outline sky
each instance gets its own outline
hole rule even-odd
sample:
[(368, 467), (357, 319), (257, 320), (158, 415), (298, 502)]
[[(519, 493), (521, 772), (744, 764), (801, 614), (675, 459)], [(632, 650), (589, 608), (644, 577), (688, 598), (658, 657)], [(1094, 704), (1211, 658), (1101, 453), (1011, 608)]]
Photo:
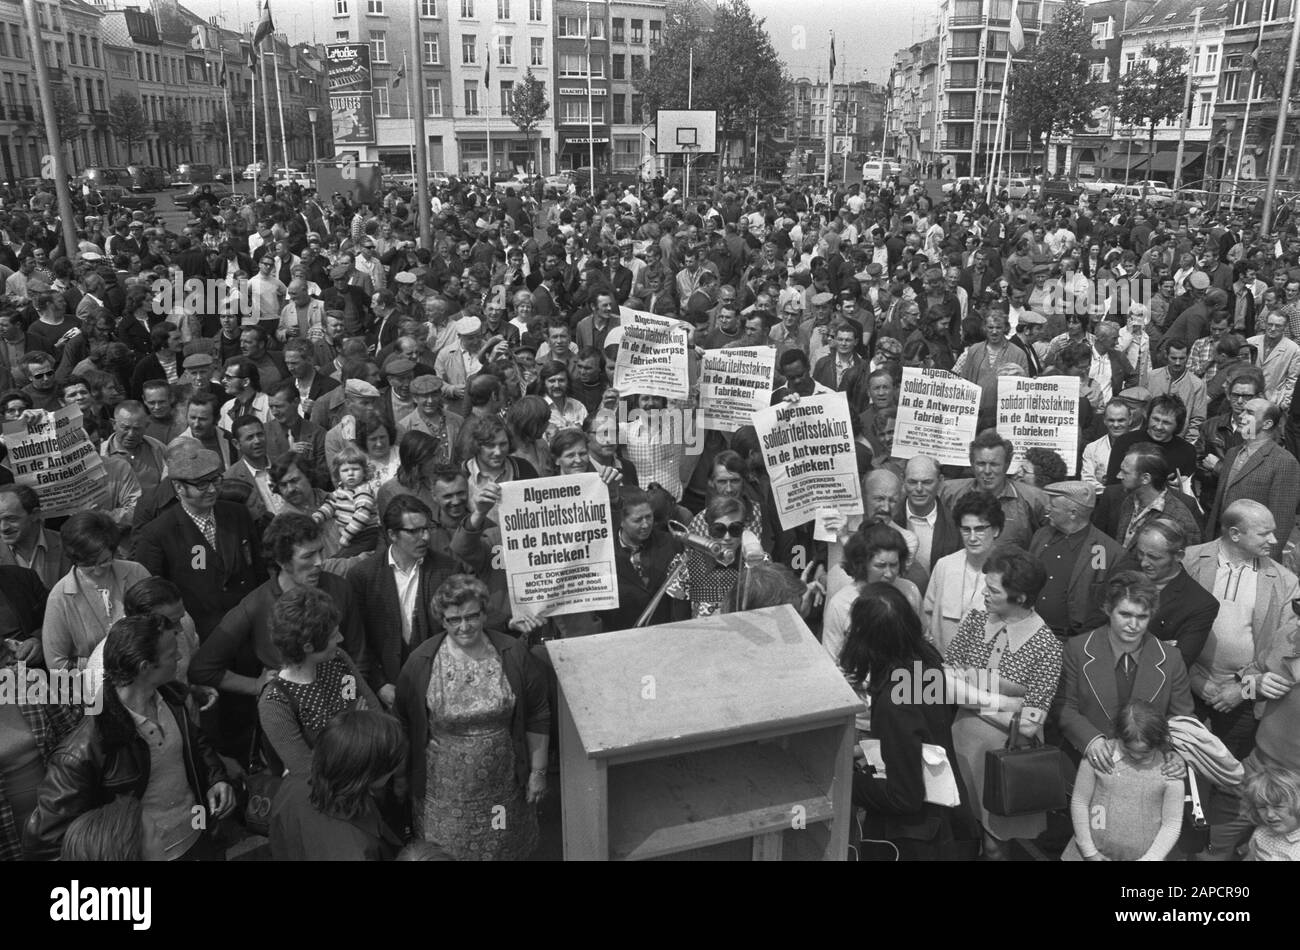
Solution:
[[(787, 0), (748, 0), (757, 17), (764, 18), (774, 46), (794, 77), (805, 75), (816, 78), (819, 67), (824, 77), (828, 59), (828, 30), (836, 30), (837, 79), (868, 80), (885, 83), (894, 52), (934, 32), (938, 8), (935, 0), (821, 0), (798, 2)], [(331, 0), (272, 0), (272, 12), (277, 30), (288, 35), (290, 42), (311, 41), (327, 42), (331, 34)], [(204, 17), (221, 16), (223, 26), (234, 30), (251, 23), (259, 16), (260, 0), (182, 0), (183, 5)]]

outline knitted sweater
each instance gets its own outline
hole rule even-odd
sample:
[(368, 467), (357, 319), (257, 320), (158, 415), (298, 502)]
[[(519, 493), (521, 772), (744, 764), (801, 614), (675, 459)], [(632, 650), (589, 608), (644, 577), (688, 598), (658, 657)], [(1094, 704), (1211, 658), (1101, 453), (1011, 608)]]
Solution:
[(1145, 765), (1137, 766), (1126, 756), (1120, 756), (1111, 775), (1097, 773), (1086, 758), (1081, 762), (1072, 796), (1071, 809), (1075, 835), (1062, 860), (1079, 860), (1085, 855), (1099, 852), (1112, 861), (1162, 861), (1176, 844), (1181, 830), (1184, 794), (1182, 781), (1168, 779), (1161, 773), (1162, 757), (1158, 755)]

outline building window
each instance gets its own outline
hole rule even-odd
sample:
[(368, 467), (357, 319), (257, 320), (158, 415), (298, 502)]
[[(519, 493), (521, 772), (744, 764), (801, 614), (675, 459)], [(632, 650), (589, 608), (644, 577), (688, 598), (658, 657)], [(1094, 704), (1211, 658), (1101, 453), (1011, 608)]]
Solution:
[(1109, 58), (1100, 62), (1095, 62), (1090, 64), (1089, 69), (1090, 79), (1094, 81), (1105, 82), (1109, 82)]
[(335, 16), (347, 16), (349, 11), (347, 0), (335, 0), (334, 6)]
[(420, 16), (426, 18), (436, 18), (438, 15), (438, 9), (437, 0), (420, 0)]
[(1198, 96), (1196, 119), (1196, 125), (1203, 127), (1207, 127), (1211, 124), (1211, 120), (1213, 109), (1213, 91), (1201, 91)]
[(513, 66), (513, 37), (509, 36), (502, 36), (498, 38), (498, 64), (505, 66)]
[(510, 20), (510, 0), (497, 0), (497, 20)]
[(425, 33), (423, 36), (422, 46), (423, 50), (423, 60), (426, 65), (440, 65), (440, 46), (439, 35), (436, 33)]
[(376, 62), (383, 63), (387, 63), (386, 31), (370, 31), (370, 44), (372, 48), (372, 59)]
[(620, 171), (632, 171), (638, 167), (640, 160), (640, 143), (639, 138), (628, 138), (615, 140), (614, 169)]
[(472, 65), (476, 64), (476, 35), (466, 34), (462, 36), (462, 63), (465, 65)]
[(380, 16), (384, 15), (384, 9), (383, 0), (367, 0), (367, 11), (368, 15), (376, 16)]
[(478, 96), (478, 81), (468, 80), (464, 84), (464, 90), (465, 112), (466, 116), (477, 116), (479, 113)]
[(604, 19), (598, 17), (590, 20), (591, 32), (592, 39), (605, 39)]
[(625, 96), (622, 94), (616, 94), (612, 96), (612, 122), (616, 124), (622, 124), (626, 122), (625, 113)]
[(649, 23), (649, 39), (651, 44), (660, 44), (662, 41), (662, 29), (661, 22), (651, 20)]
[(91, 43), (91, 49), (94, 68), (100, 68), (101, 64), (100, 57), (100, 52), (98, 40), (92, 38)]
[(644, 109), (644, 97), (642, 94), (632, 93), (631, 98), (630, 122), (638, 122), (643, 119)]
[(389, 89), (386, 82), (375, 82), (374, 87), (375, 99), (374, 104), (376, 116), (387, 117), (390, 115), (390, 104)]
[(460, 15), (462, 19), (471, 19), (475, 18), (474, 9), (474, 0), (461, 0)]
[(1220, 49), (1218, 44), (1212, 44), (1203, 48), (1200, 60), (1200, 67), (1199, 72), (1203, 74), (1213, 74), (1218, 71)]
[(559, 19), (559, 36), (562, 38), (585, 38), (584, 18), (577, 16), (561, 16)]
[(434, 81), (426, 84), (425, 94), (426, 108), (426, 116), (433, 117), (439, 117), (443, 115), (441, 81)]
[(583, 54), (562, 54), (560, 58), (560, 77), (585, 77), (587, 73), (587, 57)]
[(67, 39), (70, 65), (77, 65), (75, 42), (75, 38), (73, 34), (69, 33)]
[(1125, 59), (1122, 73), (1126, 74), (1132, 70), (1136, 64), (1136, 52), (1127, 52), (1125, 55)]
[(630, 55), (631, 69), (631, 75), (634, 80), (641, 78), (645, 71), (645, 57), (637, 54)]
[(500, 114), (504, 116), (509, 114), (514, 85), (513, 81), (504, 81), (500, 83)]
[(530, 66), (540, 66), (544, 65), (544, 37), (534, 37), (530, 39)]
[(542, 0), (529, 0), (529, 20), (532, 22), (541, 22), (543, 18), (543, 13)]
[(624, 24), (625, 22), (623, 18), (612, 18), (612, 41), (621, 43), (625, 41), (625, 31)]
[(630, 43), (635, 44), (642, 44), (644, 40), (643, 20), (634, 19), (630, 21)]
[(349, 31), (345, 30), (336, 32), (336, 40), (343, 41), (347, 41), (349, 38)]
[(625, 71), (625, 55), (620, 53), (611, 55), (611, 77), (615, 80), (622, 80), (626, 78)]
[(562, 123), (567, 124), (587, 124), (588, 118), (587, 103), (585, 99), (572, 99), (563, 101), (563, 108)]

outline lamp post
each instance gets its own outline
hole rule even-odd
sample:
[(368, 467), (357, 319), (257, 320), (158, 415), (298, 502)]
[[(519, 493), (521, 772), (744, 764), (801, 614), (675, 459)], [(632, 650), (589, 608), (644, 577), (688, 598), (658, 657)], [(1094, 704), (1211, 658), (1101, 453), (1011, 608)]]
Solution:
[(316, 165), (318, 161), (317, 148), (317, 131), (318, 107), (308, 107), (306, 110), (308, 119), (311, 129), (311, 152), (312, 158), (313, 178), (316, 174)]

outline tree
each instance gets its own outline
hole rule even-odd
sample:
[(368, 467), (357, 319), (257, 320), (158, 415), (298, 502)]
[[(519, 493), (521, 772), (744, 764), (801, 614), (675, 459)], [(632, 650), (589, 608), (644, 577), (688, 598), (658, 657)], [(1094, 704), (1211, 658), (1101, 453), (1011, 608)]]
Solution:
[[(730, 139), (751, 137), (755, 123), (774, 128), (788, 124), (790, 116), (789, 77), (764, 26), (766, 20), (755, 16), (745, 0), (719, 0), (711, 25), (706, 24), (705, 13), (697, 3), (686, 3), (666, 22), (662, 42), (652, 47), (648, 70), (634, 78), (636, 90), (644, 96), (646, 110), (651, 114), (664, 109), (687, 109), (716, 110), (724, 151)], [(688, 89), (693, 51), (693, 88)]]
[(123, 92), (114, 97), (110, 102), (109, 111), (109, 128), (116, 140), (126, 146), (128, 164), (134, 160), (134, 146), (144, 141), (148, 131), (148, 123), (139, 100), (129, 93)]
[(179, 159), (182, 150), (192, 148), (193, 127), (189, 115), (183, 107), (176, 103), (172, 103), (165, 108), (163, 118), (155, 122), (155, 130), (159, 136), (160, 143), (170, 151), (173, 160)]
[(1148, 155), (1154, 155), (1154, 137), (1159, 125), (1179, 117), (1183, 109), (1186, 81), (1185, 71), (1188, 65), (1188, 50), (1184, 47), (1149, 42), (1142, 48), (1143, 63), (1135, 63), (1131, 69), (1121, 77), (1117, 88), (1115, 113), (1123, 124), (1148, 128)]
[(54, 87), (53, 104), (60, 145), (64, 147), (72, 165), (76, 165), (74, 145), (81, 135), (79, 115), (79, 109), (71, 93), (65, 85)]
[[(512, 89), (509, 105), (509, 116), (526, 140), (530, 140), (549, 110), (550, 105), (545, 93), (545, 84), (536, 78), (529, 67), (522, 80), (516, 82)], [(541, 169), (540, 153), (537, 169)]]
[[(1042, 140), (1043, 134), (1064, 135), (1088, 125), (1093, 111), (1107, 104), (1111, 97), (1109, 84), (1091, 78), (1088, 60), (1091, 44), (1091, 34), (1086, 22), (1083, 0), (1065, 0), (1052, 23), (1047, 26), (1028, 55), (1027, 62), (1013, 68), (1008, 106), (1010, 128), (1028, 133), (1031, 143)], [(1047, 167), (1047, 146), (1043, 144), (1043, 168)]]

